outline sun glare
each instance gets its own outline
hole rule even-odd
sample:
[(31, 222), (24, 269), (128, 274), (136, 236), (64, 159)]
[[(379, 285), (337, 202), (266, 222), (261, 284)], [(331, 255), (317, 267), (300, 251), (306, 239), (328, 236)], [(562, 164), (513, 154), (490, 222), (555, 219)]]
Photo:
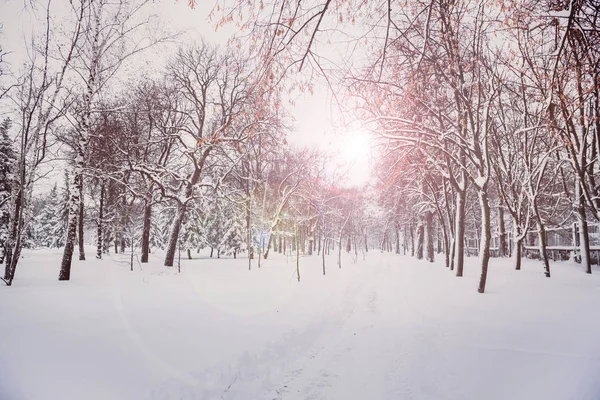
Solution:
[(369, 177), (370, 140), (368, 133), (358, 131), (345, 133), (341, 138), (340, 145), (340, 151), (339, 155), (343, 164), (344, 164), (350, 169), (348, 175), (348, 183), (352, 186), (362, 186), (368, 181)]

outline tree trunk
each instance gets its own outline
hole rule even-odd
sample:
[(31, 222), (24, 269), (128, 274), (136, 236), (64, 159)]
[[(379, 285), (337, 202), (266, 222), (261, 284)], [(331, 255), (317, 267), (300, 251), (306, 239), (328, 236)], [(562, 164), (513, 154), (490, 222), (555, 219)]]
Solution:
[(545, 276), (549, 277), (551, 276), (550, 271), (550, 267), (546, 248), (547, 246), (546, 241), (546, 237), (545, 228), (538, 211), (537, 208), (533, 211), (536, 213), (536, 221), (538, 229), (539, 247), (540, 257), (543, 262), (544, 266)]
[(490, 254), (491, 228), (490, 221), (490, 213), (489, 200), (486, 191), (482, 190), (479, 193), (479, 197), (481, 209), (481, 239), (479, 252), (480, 256), (481, 274), (478, 291), (480, 293), (484, 293), (487, 279), (488, 266), (489, 262)]
[(461, 277), (463, 276), (464, 259), (464, 247), (465, 225), (465, 201), (466, 191), (458, 191), (456, 198), (455, 232), (454, 245), (456, 276)]
[(583, 193), (581, 189), (581, 185), (578, 181), (576, 184), (578, 188), (576, 192), (577, 200), (577, 215), (579, 226), (580, 252), (582, 266), (585, 268), (586, 273), (591, 274), (592, 272), (591, 268), (590, 249), (589, 232)]
[(433, 225), (433, 212), (427, 212), (425, 216), (425, 242), (426, 244), (425, 259), (430, 262), (434, 262), (434, 258)]
[(410, 238), (409, 242), (411, 249), (410, 247), (411, 253), (411, 257), (414, 257), (415, 255), (415, 245), (414, 228), (412, 222), (409, 226), (409, 233)]
[(176, 214), (171, 227), (169, 240), (164, 265), (171, 268), (174, 264), (174, 259), (177, 248), (181, 226), (185, 215), (186, 210), (186, 206), (183, 204), (178, 204)]
[(247, 240), (247, 244), (249, 260), (249, 270), (251, 267), (251, 262), (254, 258), (254, 251), (252, 239), (251, 222), (251, 199), (249, 195), (246, 201), (246, 220)]
[(338, 266), (340, 270), (342, 266), (341, 262), (342, 248), (342, 231), (340, 231), (338, 245)]
[(214, 248), (213, 247), (209, 248), (211, 249), (210, 254), (210, 258), (214, 257), (213, 256)]
[(455, 242), (454, 238), (448, 239), (451, 240), (450, 257), (450, 270), (452, 271), (454, 270), (455, 260), (455, 250), (456, 252), (455, 246)]
[(405, 223), (403, 226), (403, 245), (402, 243), (403, 251), (403, 255), (406, 255), (407, 250), (408, 246), (408, 238), (407, 227)]
[(400, 254), (400, 233), (398, 225), (396, 223), (395, 231), (396, 235), (395, 239), (395, 254)]
[(519, 235), (515, 235), (514, 247), (514, 253), (515, 261), (514, 259), (515, 270), (521, 270), (522, 248), (522, 240), (520, 237), (520, 232)]
[(443, 214), (442, 215), (441, 210), (438, 214), (439, 220), (439, 225), (441, 226), (442, 234), (442, 239), (443, 243), (442, 244), (444, 248), (445, 263), (445, 267), (448, 268), (450, 267), (450, 250), (449, 239), (447, 230)]
[(10, 287), (11, 275), (12, 277), (11, 266), (13, 263), (13, 252), (16, 248), (16, 242), (18, 241), (19, 233), (19, 223), (22, 219), (22, 215), (21, 211), (23, 206), (22, 201), (23, 197), (21, 188), (15, 190), (16, 192), (15, 201), (12, 207), (10, 226), (11, 227), (10, 234), (5, 244), (5, 264), (4, 279)]
[(271, 234), (270, 233), (268, 243), (266, 247), (266, 251), (265, 251), (263, 256), (265, 260), (268, 258), (270, 248), (272, 244), (273, 239), (273, 235)]
[(422, 221), (420, 220), (417, 225), (417, 237), (416, 254), (416, 258), (419, 260), (423, 259), (424, 241), (424, 225)]
[(191, 253), (191, 251), (188, 247), (187, 251), (187, 255), (189, 260), (193, 259), (192, 258)]
[(499, 242), (498, 257), (506, 257), (507, 249), (506, 231), (505, 227), (504, 216), (504, 210), (502, 206), (498, 207), (499, 238)]
[(70, 280), (71, 267), (76, 235), (80, 202), (79, 198), (81, 191), (81, 172), (83, 169), (83, 156), (80, 155), (81, 158), (78, 162), (76, 171), (73, 175), (73, 191), (70, 196), (69, 203), (69, 210), (65, 248), (63, 254), (59, 276), (59, 280)]
[[(326, 273), (325, 260), (325, 244), (326, 240), (324, 235), (322, 240), (323, 244), (323, 248), (321, 252), (322, 258), (322, 265), (323, 275), (327, 274)], [(318, 242), (321, 243), (321, 242), (322, 241)]]
[(79, 260), (85, 260), (84, 236), (84, 209), (83, 176), (81, 176), (81, 180), (82, 180), (81, 184), (79, 188), (80, 193), (79, 204), (78, 233)]
[(298, 282), (300, 282), (300, 278), (299, 261), (299, 256), (300, 252), (298, 240), (299, 238), (297, 225), (296, 228), (295, 240), (296, 256), (296, 264), (297, 276)]
[(102, 259), (103, 241), (103, 217), (104, 199), (105, 193), (104, 182), (102, 182), (100, 188), (100, 197), (98, 214), (97, 227), (97, 244), (96, 259)]
[(144, 214), (143, 227), (141, 249), (141, 263), (147, 263), (149, 259), (150, 239), (151, 217), (152, 207), (149, 201), (147, 201), (144, 208)]

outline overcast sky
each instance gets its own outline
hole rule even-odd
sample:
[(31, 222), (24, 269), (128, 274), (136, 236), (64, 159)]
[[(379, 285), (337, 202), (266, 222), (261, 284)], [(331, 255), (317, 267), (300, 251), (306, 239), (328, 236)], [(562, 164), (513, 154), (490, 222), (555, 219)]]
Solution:
[[(291, 145), (316, 147), (338, 154), (337, 161), (355, 164), (351, 173), (353, 182), (364, 183), (368, 177), (369, 164), (368, 157), (368, 141), (365, 134), (356, 129), (351, 132), (342, 129), (337, 113), (331, 105), (331, 93), (323, 83), (316, 85), (314, 94), (304, 93), (293, 94), (294, 105), (288, 107), (291, 114), (294, 119), (293, 128), (288, 137)], [(157, 54), (169, 54), (180, 44), (189, 43), (203, 38), (221, 46), (227, 46), (227, 41), (235, 32), (235, 27), (230, 25), (215, 31), (214, 23), (207, 19), (215, 1), (201, 0), (193, 10), (189, 8), (186, 0), (156, 0), (151, 6), (149, 12), (157, 16), (168, 32), (181, 32), (175, 42), (160, 50), (152, 49), (142, 56), (143, 60), (137, 59), (134, 65), (126, 66), (121, 74), (122, 79), (128, 80), (130, 75), (140, 75), (140, 64), (149, 71), (160, 71), (168, 57), (157, 57)], [(12, 52), (7, 59), (11, 64), (12, 69), (17, 71), (26, 56), (23, 51), (27, 37), (32, 30), (32, 25), (36, 26), (32, 10), (23, 10), (24, 0), (0, 0), (0, 21), (3, 25), (1, 43), (5, 50)], [(53, 0), (52, 7), (57, 18), (68, 12), (66, 8), (69, 3), (65, 0)], [(44, 13), (45, 2), (38, 1), (39, 15)]]

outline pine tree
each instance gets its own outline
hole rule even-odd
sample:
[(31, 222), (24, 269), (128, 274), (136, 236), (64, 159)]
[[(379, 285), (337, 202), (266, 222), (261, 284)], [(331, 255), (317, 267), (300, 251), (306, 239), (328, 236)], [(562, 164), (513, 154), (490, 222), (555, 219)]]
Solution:
[(201, 217), (194, 209), (190, 209), (182, 227), (182, 246), (186, 249), (188, 257), (191, 259), (191, 250), (203, 247), (206, 243), (205, 231), (203, 225)]
[(35, 229), (35, 241), (37, 245), (53, 248), (64, 246), (66, 230), (66, 221), (64, 217), (64, 210), (66, 206), (64, 199), (64, 195), (59, 195), (56, 183), (50, 192), (43, 208), (40, 213), (36, 218)]
[(217, 250), (217, 256), (219, 258), (223, 239), (227, 230), (225, 218), (221, 210), (217, 207), (215, 207), (207, 219), (207, 226), (206, 239), (207, 245), (211, 248), (211, 252), (210, 256), (212, 257), (215, 249)]
[(220, 246), (227, 254), (233, 254), (234, 259), (240, 251), (244, 249), (245, 245), (244, 229), (243, 222), (238, 218), (233, 218), (231, 221), (230, 227), (224, 236)]

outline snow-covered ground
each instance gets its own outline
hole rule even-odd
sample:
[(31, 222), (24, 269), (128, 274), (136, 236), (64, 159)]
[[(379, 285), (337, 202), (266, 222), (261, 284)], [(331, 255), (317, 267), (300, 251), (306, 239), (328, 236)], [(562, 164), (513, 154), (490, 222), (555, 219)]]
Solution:
[(301, 257), (301, 283), (295, 277), (295, 260), (274, 253), (261, 267), (247, 271), (247, 259), (208, 259), (182, 260), (181, 275), (161, 268), (159, 255), (152, 255), (153, 263), (130, 272), (126, 256), (113, 256), (104, 260), (75, 261), (70, 282), (57, 282), (60, 251), (26, 250), (12, 287), (0, 287), (0, 399), (344, 399), (600, 399), (600, 269), (587, 276), (576, 263), (553, 263), (551, 280), (543, 277), (541, 264), (525, 260), (522, 271), (513, 271), (509, 261), (492, 261), (486, 295), (476, 293), (478, 275), (476, 259), (468, 259), (464, 278), (457, 278), (440, 264), (431, 264), (396, 255), (373, 253), (355, 263), (347, 255), (341, 270), (337, 268), (333, 254), (328, 260), (328, 276), (322, 276), (319, 257)]

